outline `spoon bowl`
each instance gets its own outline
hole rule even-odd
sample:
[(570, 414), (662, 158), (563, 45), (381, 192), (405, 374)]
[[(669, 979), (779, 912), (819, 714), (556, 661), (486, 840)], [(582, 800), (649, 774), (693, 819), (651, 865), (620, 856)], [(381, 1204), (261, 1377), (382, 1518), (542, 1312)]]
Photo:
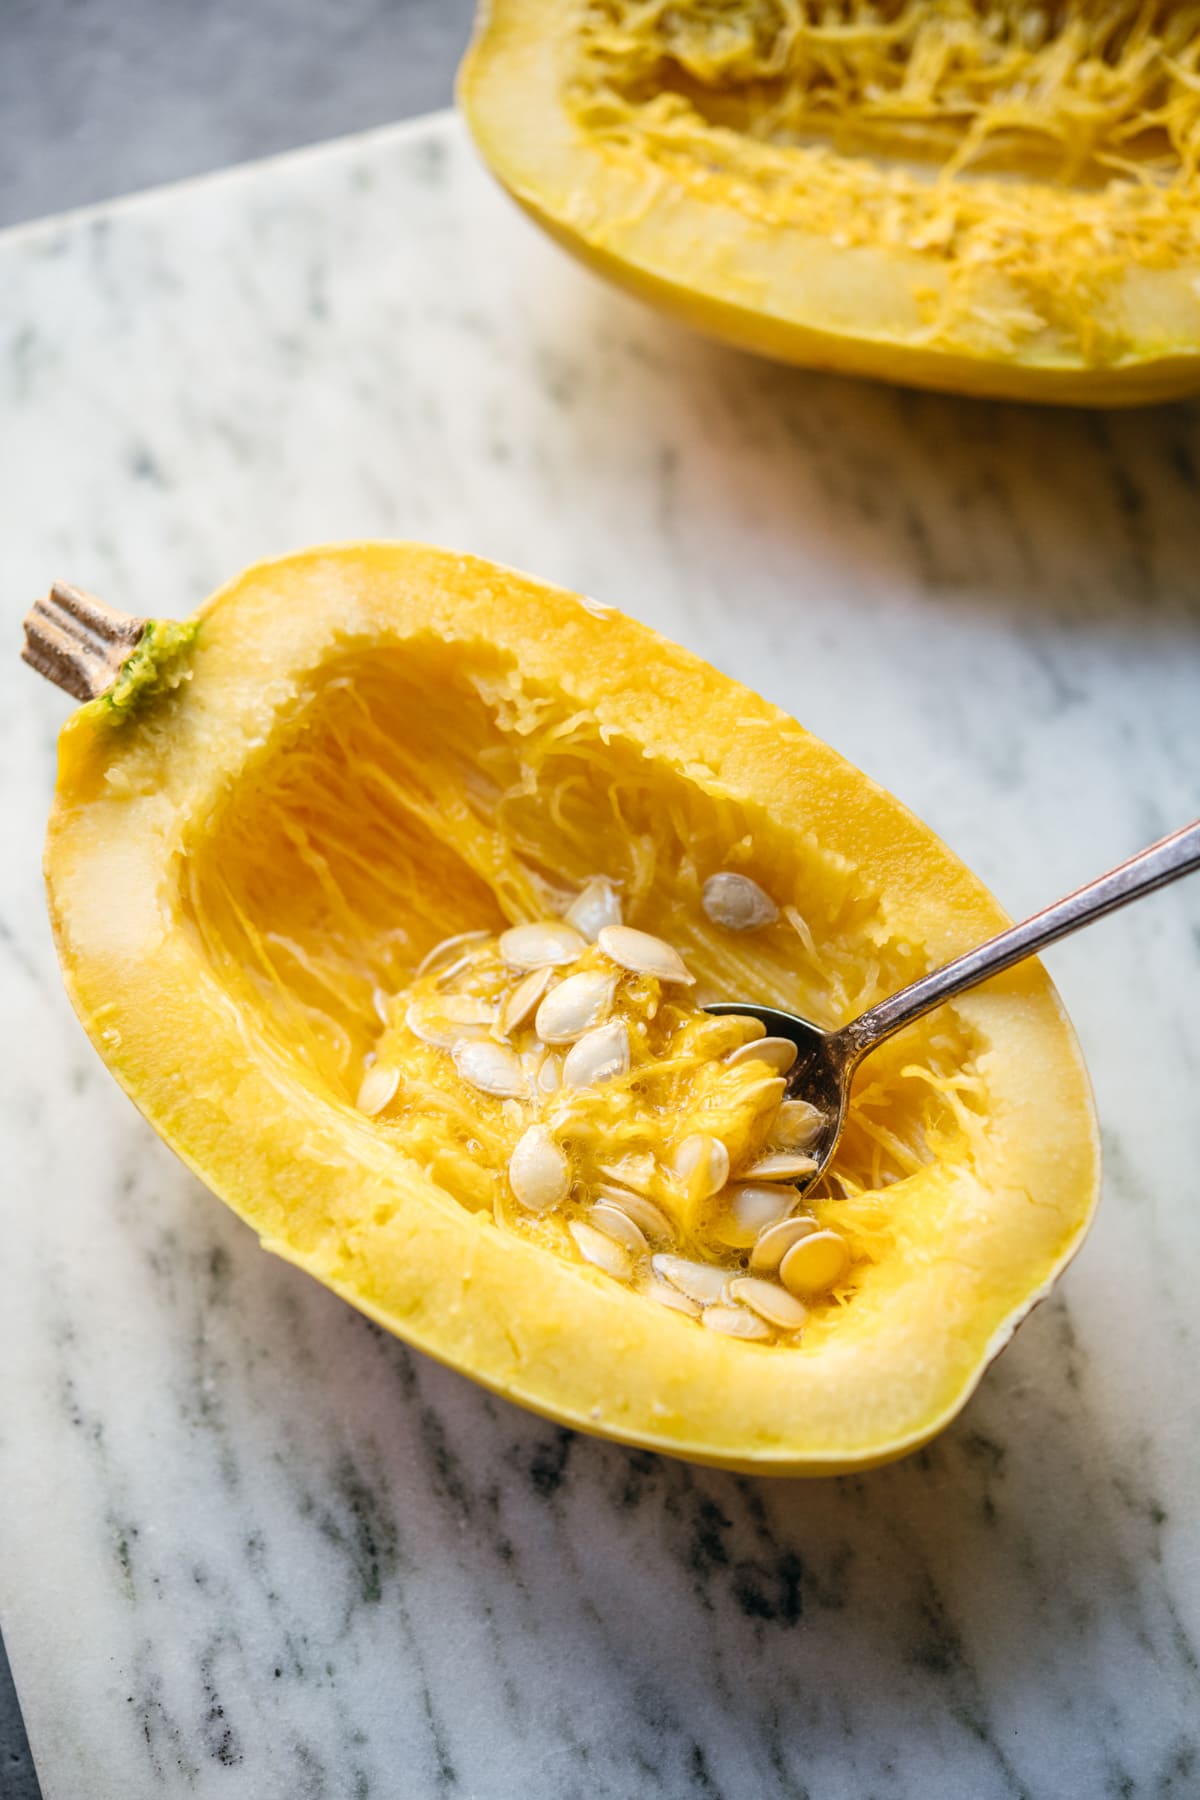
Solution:
[(787, 1073), (785, 1097), (806, 1100), (823, 1114), (824, 1124), (811, 1149), (818, 1167), (795, 1184), (803, 1192), (825, 1172), (835, 1152), (845, 1124), (853, 1073), (858, 1063), (888, 1037), (951, 999), (1101, 917), (1200, 868), (1200, 824), (1200, 819), (1154, 844), (1063, 899), (917, 980), (836, 1030), (826, 1031), (800, 1016), (775, 1007), (733, 1001), (712, 1003), (705, 1010), (715, 1015), (741, 1015), (759, 1020), (768, 1036), (793, 1042), (797, 1056)]
[(849, 1049), (841, 1031), (828, 1032), (801, 1017), (770, 1006), (717, 1001), (704, 1009), (712, 1015), (750, 1017), (760, 1022), (768, 1036), (788, 1040), (796, 1046), (796, 1058), (786, 1075), (785, 1099), (803, 1099), (822, 1113), (822, 1126), (816, 1139), (805, 1147), (818, 1166), (795, 1184), (801, 1190), (813, 1185), (825, 1171), (835, 1152), (845, 1124), (853, 1064), (846, 1066)]

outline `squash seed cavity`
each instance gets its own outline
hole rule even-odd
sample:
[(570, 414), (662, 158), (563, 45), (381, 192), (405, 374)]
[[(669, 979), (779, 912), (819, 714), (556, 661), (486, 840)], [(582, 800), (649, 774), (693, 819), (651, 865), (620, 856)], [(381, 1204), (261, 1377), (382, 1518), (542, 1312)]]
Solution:
[[(388, 1129), (399, 1132), (424, 1093), (457, 1138), (477, 1192), (481, 1169), (506, 1165), (512, 1206), (496, 1202), (500, 1227), (529, 1233), (553, 1254), (575, 1253), (592, 1269), (717, 1334), (749, 1343), (797, 1343), (809, 1316), (851, 1273), (850, 1246), (810, 1214), (798, 1215), (795, 1184), (811, 1174), (824, 1115), (803, 1100), (782, 1098), (795, 1047), (746, 1015), (708, 1016), (689, 993), (694, 977), (668, 940), (625, 923), (616, 885), (600, 874), (587, 882), (561, 918), (530, 921), (499, 933), (465, 932), (433, 946), (407, 993), (371, 995), (384, 1029), (364, 1066), (357, 1105), (370, 1118), (390, 1108)], [(701, 907), (709, 920), (728, 932), (760, 929), (779, 917), (773, 899), (747, 877), (723, 870), (706, 883)], [(406, 1056), (422, 1059), (408, 1082)]]

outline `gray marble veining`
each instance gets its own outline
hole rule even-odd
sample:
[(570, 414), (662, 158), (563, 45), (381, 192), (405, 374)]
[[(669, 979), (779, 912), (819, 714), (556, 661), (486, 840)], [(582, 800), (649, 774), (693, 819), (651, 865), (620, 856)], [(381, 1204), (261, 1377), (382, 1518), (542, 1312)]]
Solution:
[[(1194, 406), (1102, 417), (980, 405), (775, 369), (684, 335), (576, 271), (491, 188), (452, 119), (383, 133), (0, 237), (0, 593), (9, 623), (0, 722), (6, 848), (0, 872), (5, 1168), (0, 1295), (0, 1605), (46, 1800), (477, 1796), (477, 1800), (685, 1800), (1123, 1800), (1200, 1794), (1197, 1343), (1200, 898), (1186, 883), (1050, 955), (1094, 1074), (1107, 1151), (1106, 1206), (1060, 1293), (1028, 1322), (959, 1421), (923, 1455), (854, 1480), (775, 1484), (691, 1468), (557, 1431), (405, 1350), (257, 1244), (163, 1149), (98, 1066), (60, 991), (37, 872), (62, 702), (15, 662), (15, 621), (54, 575), (79, 582), (136, 612), (181, 614), (246, 561), (310, 541), (367, 534), (427, 537), (527, 567), (639, 614), (768, 694), (915, 805), (1020, 913), (1200, 811), (1200, 413)], [(1168, 1078), (1140, 1052), (1141, 1032), (1173, 1055)]]

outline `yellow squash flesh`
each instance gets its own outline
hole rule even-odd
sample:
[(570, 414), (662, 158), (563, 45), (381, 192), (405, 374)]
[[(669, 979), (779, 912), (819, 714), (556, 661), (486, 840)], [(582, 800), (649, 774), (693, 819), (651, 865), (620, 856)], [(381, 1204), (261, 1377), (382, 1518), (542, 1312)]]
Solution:
[[(494, 1216), (496, 1177), (355, 1108), (365, 1058), (381, 1032), (376, 995), (403, 990), (423, 954), (445, 935), (558, 913), (596, 872), (620, 883), (627, 923), (668, 936), (708, 991), (791, 1006), (831, 1024), (1000, 928), (1004, 916), (978, 881), (896, 801), (777, 709), (635, 622), (488, 563), (412, 545), (365, 544), (314, 551), (254, 568), (203, 607), (194, 639), (169, 634), (142, 652), (137, 682), (76, 712), (64, 728), (46, 859), (51, 914), (69, 995), (102, 1057), (160, 1134), (275, 1250), (400, 1336), (513, 1400), (572, 1426), (701, 1461), (764, 1472), (813, 1475), (873, 1466), (924, 1443), (961, 1408), (987, 1364), (1079, 1246), (1097, 1195), (1097, 1142), (1088, 1084), (1076, 1040), (1044, 971), (1027, 964), (907, 1031), (863, 1067), (847, 1136), (817, 1209), (846, 1233), (856, 1256), (849, 1293), (815, 1310), (800, 1344), (767, 1346), (720, 1337)], [(754, 933), (721, 931), (699, 905), (703, 880), (732, 866), (752, 877), (795, 915)]]
[(895, 0), (830, 8), (810, 0), (486, 0), (459, 82), (460, 101), (481, 152), (503, 184), (550, 233), (597, 270), (696, 328), (785, 361), (971, 394), (1089, 405), (1134, 404), (1181, 395), (1200, 386), (1200, 6), (1132, 1), (1046, 8), (1009, 0)]

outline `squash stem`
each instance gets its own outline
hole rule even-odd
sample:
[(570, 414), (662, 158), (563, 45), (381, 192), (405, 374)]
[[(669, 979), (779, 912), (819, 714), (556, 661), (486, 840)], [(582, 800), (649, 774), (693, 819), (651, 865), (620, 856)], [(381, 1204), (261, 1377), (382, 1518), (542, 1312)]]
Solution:
[(82, 702), (96, 699), (112, 689), (127, 658), (144, 633), (148, 621), (121, 612), (80, 589), (65, 583), (54, 583), (47, 597), (37, 600), (25, 619), (22, 657), (32, 668)]

